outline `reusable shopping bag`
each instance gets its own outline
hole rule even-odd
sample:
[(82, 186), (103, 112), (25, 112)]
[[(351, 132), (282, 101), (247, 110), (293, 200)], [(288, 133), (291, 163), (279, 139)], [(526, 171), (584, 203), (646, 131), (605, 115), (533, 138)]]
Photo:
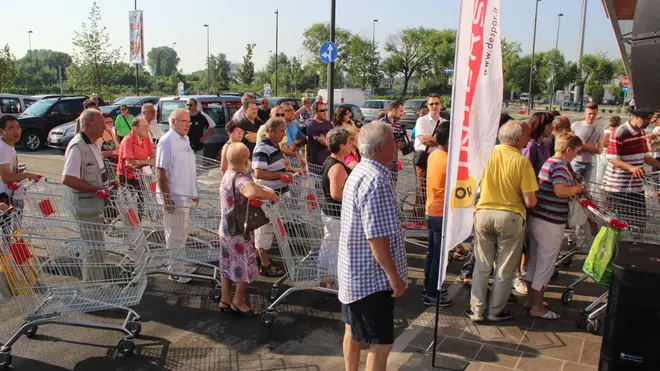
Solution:
[(596, 282), (602, 285), (608, 285), (612, 275), (611, 266), (617, 244), (620, 238), (620, 231), (611, 228), (603, 227), (596, 236), (583, 266), (583, 272), (593, 279)]

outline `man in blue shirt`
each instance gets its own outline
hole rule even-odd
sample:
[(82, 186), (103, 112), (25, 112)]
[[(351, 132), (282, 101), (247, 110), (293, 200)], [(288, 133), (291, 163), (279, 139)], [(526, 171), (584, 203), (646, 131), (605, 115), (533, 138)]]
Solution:
[(290, 102), (284, 102), (280, 105), (284, 108), (285, 118), (286, 137), (287, 141), (281, 148), (283, 153), (291, 159), (295, 158), (298, 163), (296, 166), (305, 167), (305, 162), (300, 153), (300, 149), (307, 143), (307, 139), (300, 129), (299, 123), (295, 118), (295, 110), (293, 106)]

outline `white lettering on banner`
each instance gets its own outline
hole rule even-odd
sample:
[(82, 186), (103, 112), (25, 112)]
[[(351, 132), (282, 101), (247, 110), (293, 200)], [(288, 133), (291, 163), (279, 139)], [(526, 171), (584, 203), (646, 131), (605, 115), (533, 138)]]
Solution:
[(500, 0), (461, 0), (455, 62), (455, 82), (452, 99), (452, 118), (448, 150), (448, 163), (446, 187), (445, 203), (442, 246), (440, 260), (438, 289), (444, 280), (448, 261), (448, 250), (461, 243), (472, 233), (474, 205), (477, 185), (491, 155), (496, 138), (502, 102), (503, 79), (502, 69), (499, 12)]
[(135, 10), (133, 11), (129, 11), (129, 64), (144, 64), (143, 25), (143, 10)]

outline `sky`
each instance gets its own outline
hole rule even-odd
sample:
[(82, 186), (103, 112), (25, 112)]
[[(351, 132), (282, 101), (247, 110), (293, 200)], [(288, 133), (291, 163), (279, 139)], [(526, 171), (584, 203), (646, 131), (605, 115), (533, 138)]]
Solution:
[[(288, 55), (309, 58), (302, 46), (303, 31), (312, 24), (330, 21), (330, 1), (254, 0), (249, 2), (221, 0), (201, 0), (184, 2), (179, 0), (138, 0), (138, 8), (144, 10), (144, 40), (146, 51), (155, 46), (174, 46), (181, 60), (179, 67), (186, 73), (205, 68), (206, 48), (206, 29), (202, 26), (208, 23), (210, 32), (210, 54), (225, 53), (229, 61), (241, 63), (247, 43), (256, 43), (253, 60), (258, 71), (267, 63), (269, 51), (275, 52), (275, 11), (279, 10), (279, 51)], [(17, 59), (29, 51), (28, 31), (32, 31), (32, 49), (49, 49), (72, 53), (74, 31), (80, 31), (82, 22), (86, 22), (93, 0), (28, 0), (30, 5), (27, 12), (23, 2), (2, 0), (2, 12), (5, 16), (0, 27), (0, 45), (8, 44)], [(337, 0), (336, 25), (371, 39), (373, 19), (379, 19), (375, 26), (375, 38), (382, 53), (387, 38), (401, 29), (420, 26), (439, 29), (457, 27), (459, 0)], [(559, 50), (570, 60), (577, 60), (582, 0), (544, 0), (539, 2), (536, 51), (546, 51), (554, 48), (557, 29), (557, 14), (562, 13), (559, 44)], [(524, 54), (531, 53), (535, 0), (501, 0), (501, 34), (509, 40), (519, 42)], [(588, 0), (586, 35), (584, 53), (605, 52), (611, 58), (620, 58), (612, 27), (606, 16), (601, 0)], [(113, 47), (121, 47), (123, 60), (128, 60), (129, 31), (128, 26), (128, 11), (134, 9), (134, 0), (98, 0), (102, 17), (102, 25), (106, 26)]]

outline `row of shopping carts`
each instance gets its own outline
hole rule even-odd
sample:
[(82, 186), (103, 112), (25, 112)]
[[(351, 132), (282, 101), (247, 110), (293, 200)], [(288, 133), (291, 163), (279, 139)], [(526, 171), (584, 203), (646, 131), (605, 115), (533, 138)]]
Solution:
[[(606, 185), (599, 183), (586, 183), (587, 195), (581, 202), (583, 207), (589, 214), (590, 223), (594, 224), (593, 232), (588, 225), (576, 228), (568, 237), (569, 252), (558, 260), (555, 266), (558, 269), (569, 264), (575, 255), (586, 255), (591, 251), (598, 253), (602, 256), (606, 253), (604, 245), (598, 241), (592, 245), (596, 230), (608, 229), (612, 231), (618, 240), (639, 242), (653, 244), (660, 244), (660, 172), (647, 173), (644, 179), (643, 192), (608, 192)], [(602, 327), (600, 318), (607, 308), (607, 281), (601, 281), (590, 272), (586, 272), (568, 286), (560, 298), (565, 305), (573, 300), (574, 292), (579, 285), (590, 279), (605, 286), (604, 292), (582, 310), (576, 318), (576, 325), (595, 334), (600, 333)], [(614, 261), (615, 253), (607, 263)]]

